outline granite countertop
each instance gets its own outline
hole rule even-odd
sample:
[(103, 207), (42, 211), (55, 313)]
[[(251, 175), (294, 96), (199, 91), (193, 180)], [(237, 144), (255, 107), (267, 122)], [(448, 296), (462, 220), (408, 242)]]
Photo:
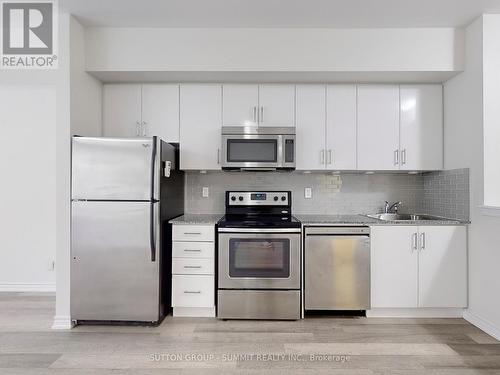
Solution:
[(221, 214), (186, 214), (181, 216), (180, 216), (169, 221), (169, 223), (173, 224), (184, 225), (214, 225), (225, 215)]
[(444, 218), (437, 220), (391, 221), (387, 221), (368, 217), (360, 214), (361, 215), (294, 215), (304, 225), (317, 225), (340, 224), (340, 225), (351, 224), (378, 225), (450, 225), (469, 224), (469, 221), (464, 221)]

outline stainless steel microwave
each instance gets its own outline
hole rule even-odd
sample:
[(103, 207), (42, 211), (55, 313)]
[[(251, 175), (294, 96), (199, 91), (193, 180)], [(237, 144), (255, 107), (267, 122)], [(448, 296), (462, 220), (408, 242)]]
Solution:
[(280, 169), (289, 170), (295, 169), (296, 139), (294, 127), (270, 127), (242, 126), (240, 127), (222, 127), (222, 169), (227, 170), (276, 170)]

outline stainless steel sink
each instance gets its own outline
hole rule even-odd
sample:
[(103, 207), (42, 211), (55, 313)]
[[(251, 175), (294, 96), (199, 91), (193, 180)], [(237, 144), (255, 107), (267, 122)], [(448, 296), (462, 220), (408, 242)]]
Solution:
[(383, 213), (367, 215), (365, 215), (369, 217), (385, 221), (424, 221), (443, 220), (443, 218), (435, 216), (428, 215), (408, 214)]

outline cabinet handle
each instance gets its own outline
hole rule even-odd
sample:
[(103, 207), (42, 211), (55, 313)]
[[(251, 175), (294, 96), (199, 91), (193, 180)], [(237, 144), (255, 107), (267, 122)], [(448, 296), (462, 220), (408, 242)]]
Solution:
[(201, 235), (201, 232), (184, 232), (184, 235)]
[(421, 250), (427, 249), (426, 248), (426, 236), (424, 231), (422, 234), (421, 232), (421, 247), (420, 245)]
[(190, 291), (186, 290), (185, 292), (184, 290), (184, 294), (201, 294), (201, 291)]
[(413, 233), (412, 238), (412, 253), (415, 249), (416, 251), (418, 247), (418, 235), (415, 231), (415, 233)]
[(143, 121), (143, 136), (147, 136), (147, 122), (145, 121)]
[(218, 147), (217, 152), (217, 164), (220, 164), (220, 150)]
[(402, 165), (406, 165), (406, 149), (402, 149), (404, 150), (401, 153)]
[(328, 164), (330, 164), (330, 166), (333, 162), (333, 152), (330, 148), (328, 151)]
[(320, 151), (320, 162), (321, 164), (325, 164), (325, 151), (324, 149)]
[(264, 108), (262, 105), (260, 108), (260, 116), (259, 123), (262, 123), (264, 120)]
[(136, 136), (140, 136), (140, 131), (141, 123), (138, 121), (136, 121)]
[(255, 105), (253, 108), (253, 119), (254, 123), (257, 122), (257, 108)]
[(184, 249), (184, 252), (201, 252), (201, 250), (199, 249)]
[(185, 269), (200, 269), (203, 267), (199, 266), (184, 266)]
[(394, 153), (394, 165), (399, 165), (399, 150), (395, 150)]

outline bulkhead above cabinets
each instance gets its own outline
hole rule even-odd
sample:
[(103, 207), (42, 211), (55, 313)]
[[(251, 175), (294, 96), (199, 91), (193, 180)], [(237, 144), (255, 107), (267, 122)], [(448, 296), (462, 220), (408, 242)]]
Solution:
[(180, 142), (181, 168), (185, 170), (220, 170), (223, 157), (221, 145), (221, 126), (296, 126), (296, 169), (303, 171), (413, 171), (439, 170), (443, 168), (443, 92), (441, 84), (358, 84), (123, 84), (105, 84), (103, 96), (103, 127), (105, 136), (131, 137), (156, 135), (168, 142)]

